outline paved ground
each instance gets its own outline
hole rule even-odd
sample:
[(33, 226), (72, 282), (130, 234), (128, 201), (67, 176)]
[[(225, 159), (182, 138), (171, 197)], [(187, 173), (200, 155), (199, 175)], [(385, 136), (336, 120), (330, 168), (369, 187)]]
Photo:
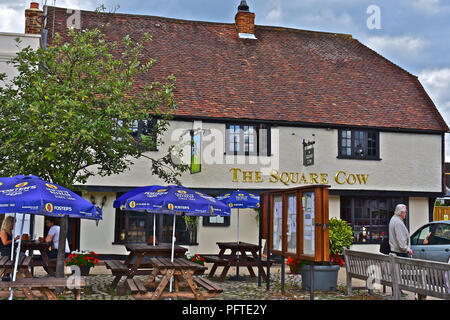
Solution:
[[(286, 273), (285, 282), (285, 295), (281, 294), (281, 275), (280, 268), (275, 266), (271, 268), (271, 290), (267, 292), (265, 282), (259, 287), (256, 279), (250, 278), (244, 269), (240, 268), (240, 274), (244, 276), (245, 281), (237, 281), (227, 280), (223, 282), (218, 281), (218, 277), (211, 280), (217, 283), (225, 290), (217, 299), (224, 300), (310, 300), (310, 292), (301, 289), (301, 276)], [(88, 285), (84, 290), (82, 294), (82, 300), (133, 300), (133, 297), (129, 295), (120, 296), (110, 285), (114, 278), (109, 271), (103, 266), (98, 266), (91, 269), (90, 275), (87, 278)], [(361, 289), (353, 290), (352, 296), (347, 296), (345, 284), (345, 269), (341, 268), (339, 274), (337, 291), (331, 292), (315, 292), (315, 300), (387, 300), (391, 299), (391, 292), (388, 287), (385, 294), (380, 290), (376, 290), (371, 296), (367, 290)], [(352, 283), (354, 287), (365, 287), (365, 282), (354, 279)], [(68, 291), (59, 297), (62, 299), (73, 299), (73, 295)], [(35, 276), (44, 276), (45, 272), (39, 268), (35, 268)], [(403, 297), (404, 300), (414, 300), (414, 294), (409, 294)], [(144, 281), (146, 277), (139, 275), (138, 279)], [(234, 270), (230, 270), (229, 275), (234, 275)], [(216, 274), (220, 274), (221, 269), (219, 268)]]

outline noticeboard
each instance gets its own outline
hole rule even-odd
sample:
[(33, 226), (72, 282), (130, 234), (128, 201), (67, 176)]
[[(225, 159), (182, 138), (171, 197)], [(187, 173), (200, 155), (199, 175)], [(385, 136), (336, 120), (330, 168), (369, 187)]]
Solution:
[(294, 257), (316, 262), (329, 261), (329, 233), (328, 226), (329, 222), (328, 201), (328, 185), (316, 185), (314, 186), (306, 186), (290, 189), (271, 191), (262, 193), (261, 197), (263, 226), (262, 225), (263, 237), (269, 240), (271, 253), (287, 257)]

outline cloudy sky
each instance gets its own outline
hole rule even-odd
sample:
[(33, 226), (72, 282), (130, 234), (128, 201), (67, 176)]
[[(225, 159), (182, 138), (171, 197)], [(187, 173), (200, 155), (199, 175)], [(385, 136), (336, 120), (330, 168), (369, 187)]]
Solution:
[[(251, 10), (256, 14), (256, 24), (289, 27), (301, 29), (345, 33), (349, 34), (411, 73), (417, 76), (447, 122), (450, 126), (450, 0), (272, 0), (247, 0)], [(160, 16), (192, 20), (224, 22), (232, 23), (240, 0), (120, 0), (38, 0), (41, 6), (45, 3), (56, 6), (76, 9), (93, 10), (103, 4), (109, 11), (119, 5), (117, 12)], [(0, 32), (24, 32), (24, 10), (29, 6), (30, 0), (0, 0)], [(450, 134), (447, 134), (446, 153), (446, 161), (450, 162)]]

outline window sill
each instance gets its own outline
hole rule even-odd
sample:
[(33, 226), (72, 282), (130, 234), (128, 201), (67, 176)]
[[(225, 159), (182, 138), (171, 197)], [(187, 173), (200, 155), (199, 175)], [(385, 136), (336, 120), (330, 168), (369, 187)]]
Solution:
[(374, 161), (382, 161), (382, 159), (378, 157), (374, 158), (357, 157), (345, 156), (337, 156), (337, 159), (355, 160)]

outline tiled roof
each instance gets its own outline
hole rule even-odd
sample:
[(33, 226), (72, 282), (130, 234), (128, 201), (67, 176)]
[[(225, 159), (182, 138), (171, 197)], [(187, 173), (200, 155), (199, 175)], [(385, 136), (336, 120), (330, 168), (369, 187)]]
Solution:
[[(376, 53), (348, 35), (263, 26), (255, 26), (256, 40), (243, 40), (238, 37), (235, 24), (200, 22), (139, 15), (119, 14), (109, 14), (109, 38), (118, 40), (127, 35), (137, 39), (147, 32), (154, 38), (146, 49), (146, 55), (157, 60), (147, 78), (140, 79), (141, 84), (153, 80), (163, 80), (171, 73), (177, 78), (175, 95), (178, 106), (177, 116), (229, 119), (243, 119), (311, 124), (365, 126), (394, 129), (448, 131), (448, 127), (417, 78)], [(57, 9), (54, 30), (60, 33), (65, 33), (68, 14), (66, 9)], [(99, 20), (94, 12), (82, 11), (82, 29), (97, 26)], [(53, 8), (48, 8), (47, 29), (52, 37)]]

